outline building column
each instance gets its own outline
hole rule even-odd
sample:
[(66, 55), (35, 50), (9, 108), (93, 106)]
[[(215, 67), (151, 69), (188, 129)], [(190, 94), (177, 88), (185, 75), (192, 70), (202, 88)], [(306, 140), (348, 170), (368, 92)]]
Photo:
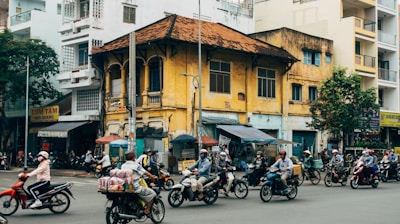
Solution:
[(122, 65), (121, 70), (121, 90), (120, 97), (121, 97), (120, 101), (120, 105), (122, 106), (126, 106), (127, 104), (127, 94), (126, 83), (127, 77), (125, 68)]
[(143, 81), (144, 85), (144, 89), (142, 93), (143, 99), (143, 106), (147, 106), (148, 104), (148, 97), (149, 85), (149, 81), (150, 71), (148, 63), (145, 63), (144, 66), (144, 79)]
[(111, 96), (111, 88), (110, 75), (110, 71), (108, 68), (105, 72), (105, 104), (106, 110), (109, 108), (110, 104), (110, 100), (109, 100)]

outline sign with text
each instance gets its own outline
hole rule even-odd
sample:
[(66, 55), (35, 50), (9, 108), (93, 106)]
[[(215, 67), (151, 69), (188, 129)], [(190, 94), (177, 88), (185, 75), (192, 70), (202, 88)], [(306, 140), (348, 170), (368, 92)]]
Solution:
[(395, 127), (399, 128), (400, 126), (400, 113), (384, 112), (380, 112), (380, 126), (383, 127)]
[(59, 107), (58, 105), (56, 106), (43, 107), (35, 108), (31, 108), (31, 114), (30, 118), (31, 122), (56, 122), (58, 121), (59, 111)]

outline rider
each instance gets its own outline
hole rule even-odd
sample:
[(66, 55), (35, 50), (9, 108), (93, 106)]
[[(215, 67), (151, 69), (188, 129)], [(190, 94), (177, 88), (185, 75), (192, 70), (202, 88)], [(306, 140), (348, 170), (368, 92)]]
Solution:
[(106, 173), (105, 172), (111, 165), (111, 163), (109, 155), (107, 154), (103, 151), (102, 154), (103, 156), (101, 160), (97, 161), (97, 163), (102, 165), (102, 173)]
[(362, 155), (361, 161), (364, 162), (365, 166), (364, 170), (363, 171), (365, 177), (371, 179), (373, 174), (372, 172), (372, 168), (374, 164), (374, 160), (372, 156), (370, 154), (371, 150), (370, 149), (366, 149), (363, 156)]
[(280, 150), (279, 153), (280, 158), (270, 167), (278, 169), (282, 174), (281, 173), (281, 178), (284, 188), (284, 194), (288, 194), (289, 193), (287, 189), (287, 178), (291, 177), (293, 169), (293, 163), (291, 159), (287, 158), (286, 157), (286, 151), (284, 150)]
[[(331, 164), (333, 169), (333, 173), (336, 178), (339, 172), (340, 174), (343, 171), (344, 161), (343, 157), (337, 153), (339, 153), (340, 152), (336, 149), (334, 149), (333, 151), (332, 149), (332, 153)], [(339, 182), (342, 182), (342, 180), (339, 176)]]
[(394, 171), (396, 170), (398, 162), (398, 156), (395, 152), (394, 154), (394, 150), (392, 149), (391, 148), (390, 153), (388, 156), (388, 159), (390, 163), (391, 170)]
[[(229, 161), (226, 160), (227, 156), (228, 155), (224, 152), (220, 152), (219, 157), (219, 158), (216, 164), (217, 172), (221, 173), (220, 174), (220, 177), (222, 181), (221, 186), (222, 187), (226, 184), (227, 184), (226, 188), (221, 189), (225, 195), (227, 195), (233, 182), (234, 177), (232, 173), (233, 172), (226, 172), (233, 166), (231, 166)], [(226, 176), (226, 175), (228, 175), (228, 182)]]
[(198, 170), (193, 173), (198, 176), (197, 183), (197, 191), (199, 192), (198, 199), (199, 200), (203, 200), (204, 197), (203, 192), (203, 184), (207, 182), (209, 180), (210, 174), (210, 162), (207, 157), (208, 153), (207, 149), (201, 149), (200, 152), (200, 157), (196, 162), (196, 163), (192, 165), (187, 169), (191, 170), (195, 168)]
[(31, 208), (36, 208), (42, 206), (42, 202), (38, 199), (36, 193), (35, 195), (35, 191), (40, 191), (50, 185), (50, 161), (48, 160), (49, 154), (45, 151), (40, 151), (37, 156), (37, 160), (39, 164), (37, 168), (31, 172), (26, 175), (29, 177), (37, 175), (37, 182), (29, 186), (28, 185), (28, 190), (31, 194), (34, 197), (35, 201), (30, 207)]
[(139, 184), (141, 176), (146, 175), (153, 179), (157, 179), (157, 176), (152, 175), (152, 174), (144, 169), (139, 163), (135, 161), (136, 156), (136, 152), (132, 150), (125, 152), (125, 156), (127, 161), (123, 164), (122, 163), (121, 169), (128, 169), (133, 171), (132, 175), (133, 175), (134, 182), (133, 184), (134, 190), (138, 197), (144, 201), (146, 202), (145, 207), (144, 214), (147, 214), (146, 215), (150, 213), (150, 209), (153, 203), (154, 199), (156, 195), (155, 191), (153, 189), (146, 187), (144, 187)]
[(157, 163), (154, 158), (152, 149), (151, 148), (147, 148), (142, 155), (137, 159), (139, 164), (140, 164), (148, 171), (154, 175), (158, 175), (157, 168)]
[[(254, 173), (257, 179), (261, 181), (261, 177), (265, 175), (267, 166), (267, 163), (261, 151), (257, 151), (255, 160), (253, 161), (253, 165), (255, 165)], [(263, 184), (260, 181), (259, 185)]]
[(305, 170), (306, 168), (309, 174), (310, 178), (315, 178), (313, 164), (314, 166), (314, 161), (313, 156), (312, 156), (310, 151), (308, 150), (306, 150), (302, 153), (304, 153), (304, 161), (303, 159)]

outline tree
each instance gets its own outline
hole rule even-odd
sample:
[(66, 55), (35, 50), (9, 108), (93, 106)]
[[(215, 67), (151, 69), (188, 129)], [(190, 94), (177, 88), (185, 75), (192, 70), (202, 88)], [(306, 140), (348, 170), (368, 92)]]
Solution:
[(324, 81), (318, 90), (318, 100), (311, 102), (310, 111), (312, 115), (312, 121), (306, 124), (308, 127), (312, 127), (318, 130), (325, 131), (330, 131), (333, 135), (341, 140), (346, 136), (352, 136), (355, 130), (368, 131), (373, 128), (370, 121), (374, 115), (379, 112), (380, 105), (376, 103), (376, 89), (370, 88), (364, 91), (361, 88), (361, 77), (356, 73), (346, 74), (346, 68), (338, 67), (333, 69), (333, 76)]
[(27, 58), (29, 58), (29, 104), (33, 106), (39, 106), (44, 100), (57, 99), (63, 95), (52, 85), (50, 78), (59, 73), (59, 63), (55, 51), (46, 45), (46, 43), (40, 40), (32, 39), (25, 41), (15, 40), (12, 34), (6, 29), (4, 33), (0, 33), (0, 65), (0, 97), (1, 104), (0, 109), (0, 134), (4, 143), (0, 146), (2, 150), (14, 125), (9, 125), (8, 120), (5, 116), (3, 105), (5, 101), (15, 102), (19, 99), (24, 99), (26, 90)]

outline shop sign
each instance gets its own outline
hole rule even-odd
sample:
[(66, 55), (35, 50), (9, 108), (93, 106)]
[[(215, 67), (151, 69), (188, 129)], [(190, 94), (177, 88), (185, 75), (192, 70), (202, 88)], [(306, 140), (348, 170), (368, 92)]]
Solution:
[(57, 105), (58, 106), (41, 107), (35, 108), (31, 108), (30, 118), (31, 122), (57, 122), (58, 120), (59, 110), (59, 106)]
[(400, 128), (400, 113), (384, 112), (380, 112), (380, 126), (383, 127), (395, 127)]

